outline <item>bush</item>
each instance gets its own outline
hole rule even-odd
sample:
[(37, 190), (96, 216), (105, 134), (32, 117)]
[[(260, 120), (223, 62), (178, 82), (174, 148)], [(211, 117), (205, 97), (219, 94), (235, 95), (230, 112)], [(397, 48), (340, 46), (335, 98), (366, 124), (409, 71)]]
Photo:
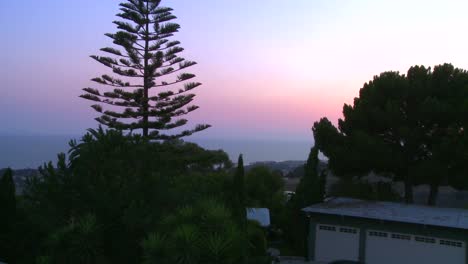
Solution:
[(61, 227), (69, 227), (70, 219), (79, 219), (83, 216), (93, 215), (101, 227), (102, 242), (95, 248), (112, 263), (131, 263), (141, 258), (140, 241), (158, 224), (162, 217), (170, 213), (183, 204), (212, 195), (222, 200), (226, 177), (225, 168), (231, 167), (227, 154), (221, 151), (207, 151), (194, 144), (180, 141), (162, 142), (152, 142), (137, 136), (127, 136), (118, 131), (91, 130), (78, 142), (71, 142), (70, 158), (68, 163), (64, 154), (60, 154), (56, 167), (51, 163), (44, 165), (40, 170), (41, 175), (30, 179), (25, 189), (24, 205), (33, 227), (41, 236), (37, 242), (42, 248), (51, 249), (47, 237), (58, 232)]
[[(221, 263), (232, 264), (240, 263), (249, 255), (257, 257), (264, 257), (266, 252), (265, 239), (261, 229), (255, 225), (249, 224), (248, 232), (243, 232), (241, 227), (234, 221), (231, 211), (221, 203), (215, 200), (210, 199), (200, 201), (191, 206), (180, 207), (174, 214), (167, 216), (161, 221), (157, 232), (151, 233), (143, 240), (142, 244), (144, 255), (144, 263), (170, 263), (217, 264)], [(245, 245), (252, 245), (246, 250)]]

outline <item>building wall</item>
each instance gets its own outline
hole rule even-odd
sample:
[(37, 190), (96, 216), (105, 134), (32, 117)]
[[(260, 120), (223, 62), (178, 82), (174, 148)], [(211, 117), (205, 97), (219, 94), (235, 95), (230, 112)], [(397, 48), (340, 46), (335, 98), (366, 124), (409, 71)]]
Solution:
[[(440, 238), (450, 239), (463, 241), (468, 244), (468, 230), (463, 230), (452, 228), (438, 227), (387, 221), (380, 221), (368, 219), (344, 216), (340, 216), (319, 214), (308, 214), (309, 222), (309, 229), (307, 241), (307, 260), (316, 260), (314, 255), (316, 232), (316, 227), (318, 223), (323, 224), (347, 226), (359, 228), (360, 232), (359, 260), (365, 262), (366, 234), (368, 230), (381, 230), (387, 232), (404, 233), (422, 236), (428, 236)], [(466, 247), (467, 263), (468, 264), (468, 246)]]

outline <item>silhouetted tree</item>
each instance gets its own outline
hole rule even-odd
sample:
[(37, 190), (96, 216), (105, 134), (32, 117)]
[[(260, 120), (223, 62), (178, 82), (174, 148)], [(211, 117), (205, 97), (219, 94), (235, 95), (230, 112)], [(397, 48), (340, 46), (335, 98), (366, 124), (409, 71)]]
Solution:
[(326, 175), (318, 172), (318, 162), (319, 164), (318, 154), (319, 152), (317, 147), (313, 147), (310, 152), (309, 156), (304, 169), (305, 173), (301, 179), (296, 189), (295, 195), (293, 196), (292, 201), (296, 210), (299, 210), (307, 206), (323, 201), (325, 194), (325, 180)]
[[(116, 57), (90, 56), (95, 60), (112, 69), (113, 73), (119, 75), (121, 79), (107, 75), (92, 79), (96, 83), (113, 88), (113, 91), (101, 92), (97, 89), (89, 88), (82, 89), (87, 93), (80, 97), (99, 103), (91, 106), (98, 112), (103, 114), (95, 120), (104, 125), (121, 130), (132, 130), (142, 129), (143, 136), (152, 139), (167, 139), (184, 137), (205, 129), (210, 125), (198, 125), (193, 129), (185, 130), (170, 134), (165, 131), (184, 126), (188, 121), (181, 117), (197, 109), (199, 106), (189, 105), (196, 95), (187, 93), (202, 84), (197, 82), (187, 82), (181, 88), (174, 90), (168, 87), (185, 82), (195, 77), (195, 74), (183, 73), (184, 69), (196, 64), (195, 62), (186, 60), (178, 55), (184, 50), (179, 46), (181, 42), (170, 39), (181, 28), (177, 23), (169, 22), (177, 18), (171, 13), (173, 9), (160, 6), (160, 0), (129, 0), (120, 4), (121, 12), (117, 15), (126, 21), (114, 21), (120, 31), (113, 34), (106, 34), (119, 48), (106, 47), (100, 50)], [(108, 110), (104, 110), (102, 104), (108, 105)], [(175, 78), (170, 76), (179, 73)], [(139, 80), (134, 82), (129, 80)], [(125, 110), (117, 111), (122, 108)]]
[(223, 199), (223, 189), (228, 181), (227, 172), (222, 168), (231, 166), (227, 154), (221, 151), (207, 151), (194, 144), (180, 141), (153, 142), (139, 135), (125, 136), (122, 131), (97, 129), (89, 131), (79, 142), (71, 142), (69, 162), (65, 161), (65, 155), (59, 155), (59, 161), (55, 167), (50, 163), (41, 168), (41, 176), (32, 178), (25, 188), (25, 203), (29, 205), (29, 213), (43, 237), (37, 244), (42, 246), (44, 252), (51, 249), (49, 258), (60, 260), (68, 256), (60, 254), (60, 247), (67, 252), (78, 250), (88, 250), (81, 245), (56, 243), (51, 246), (48, 238), (54, 234), (63, 234), (62, 230), (72, 230), (65, 233), (66, 237), (76, 237), (75, 241), (86, 238), (88, 234), (81, 233), (79, 226), (69, 224), (89, 215), (95, 216), (98, 229), (89, 236), (100, 235), (96, 239), (97, 255), (92, 252), (86, 258), (102, 257), (113, 263), (129, 263), (141, 257), (140, 242), (147, 233), (153, 230), (162, 217), (183, 204), (191, 203), (207, 196)]
[(245, 179), (246, 193), (246, 202), (249, 207), (264, 207), (273, 210), (279, 205), (283, 202), (284, 198), (283, 189), (284, 191), (284, 182), (280, 174), (276, 172), (271, 171), (268, 167), (262, 166), (255, 166), (247, 172)]
[(16, 202), (15, 185), (13, 177), (13, 171), (8, 168), (4, 173), (0, 180), (0, 211), (1, 215), (0, 220), (0, 260), (11, 262), (14, 262), (14, 248), (15, 238), (14, 234), (16, 214)]
[(306, 207), (316, 203), (322, 202), (325, 194), (326, 173), (319, 174), (318, 167), (319, 160), (318, 155), (319, 152), (317, 147), (312, 147), (308, 159), (304, 167), (304, 175), (301, 179), (297, 187), (294, 195), (288, 203), (287, 206), (288, 219), (285, 224), (286, 234), (286, 238), (299, 255), (305, 254), (306, 237), (307, 229), (307, 223), (304, 216), (300, 210)]
[(233, 184), (235, 204), (235, 210), (236, 218), (237, 216), (242, 223), (246, 220), (246, 203), (245, 184), (244, 165), (243, 158), (242, 154), (239, 156), (236, 171), (234, 177)]
[(0, 181), (0, 208), (3, 217), (0, 217), (0, 221), (4, 221), (6, 219), (11, 219), (16, 213), (16, 193), (15, 195), (16, 190), (14, 181), (13, 176), (13, 171), (8, 168), (4, 173)]
[[(432, 69), (419, 66), (411, 67), (406, 76), (395, 72), (387, 72), (375, 77), (361, 89), (359, 98), (355, 98), (353, 105), (345, 105), (343, 109), (344, 120), (340, 118), (337, 129), (325, 118), (314, 124), (314, 134), (318, 147), (328, 157), (331, 170), (338, 176), (349, 177), (363, 175), (371, 171), (384, 172), (395, 180), (405, 182), (405, 201), (410, 204), (413, 200), (412, 186), (417, 183), (428, 183), (431, 187), (431, 194), (428, 199), (428, 204), (434, 204), (438, 186), (442, 183), (453, 182), (449, 175), (457, 175), (459, 171), (466, 170), (466, 159), (462, 153), (466, 152), (467, 146), (462, 144), (460, 139), (465, 137), (468, 108), (466, 104), (468, 97), (468, 75), (466, 71), (454, 68), (451, 64), (443, 64)], [(427, 164), (431, 164), (433, 173), (427, 175), (421, 172)]]

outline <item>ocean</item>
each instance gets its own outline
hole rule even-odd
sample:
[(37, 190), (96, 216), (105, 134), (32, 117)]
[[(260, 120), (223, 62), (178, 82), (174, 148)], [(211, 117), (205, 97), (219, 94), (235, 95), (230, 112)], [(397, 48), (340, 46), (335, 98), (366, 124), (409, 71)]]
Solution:
[[(222, 149), (229, 155), (232, 161), (236, 162), (239, 154), (243, 154), (245, 164), (256, 162), (266, 161), (306, 160), (313, 141), (297, 140), (249, 139), (216, 139), (194, 138), (185, 141), (194, 142), (207, 149), (217, 150)], [(13, 169), (36, 168), (46, 162), (52, 161), (55, 165), (57, 153), (63, 152), (65, 153), (69, 150), (68, 143), (71, 139), (78, 139), (78, 136), (26, 136), (0, 135), (0, 168), (10, 167)]]

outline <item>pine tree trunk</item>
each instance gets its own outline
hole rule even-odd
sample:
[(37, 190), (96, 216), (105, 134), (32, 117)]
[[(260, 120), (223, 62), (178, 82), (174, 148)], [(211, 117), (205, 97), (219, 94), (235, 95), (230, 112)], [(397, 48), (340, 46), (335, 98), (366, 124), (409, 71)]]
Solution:
[[(144, 122), (143, 131), (143, 135), (144, 137), (148, 137), (148, 133), (149, 129), (148, 124), (148, 112), (149, 108), (148, 106), (149, 102), (148, 97), (149, 99), (149, 84), (150, 86), (149, 77), (148, 67), (149, 63), (149, 59), (147, 55), (149, 53), (148, 48), (149, 50), (149, 19), (147, 14), (146, 16), (147, 22), (145, 28), (146, 32), (144, 56), (144, 88), (143, 103), (143, 124)], [(146, 7), (148, 10), (148, 3), (146, 3)]]
[(428, 198), (427, 205), (431, 206), (435, 206), (437, 197), (438, 196), (439, 188), (439, 184), (433, 183), (434, 184), (430, 184), (430, 190)]

